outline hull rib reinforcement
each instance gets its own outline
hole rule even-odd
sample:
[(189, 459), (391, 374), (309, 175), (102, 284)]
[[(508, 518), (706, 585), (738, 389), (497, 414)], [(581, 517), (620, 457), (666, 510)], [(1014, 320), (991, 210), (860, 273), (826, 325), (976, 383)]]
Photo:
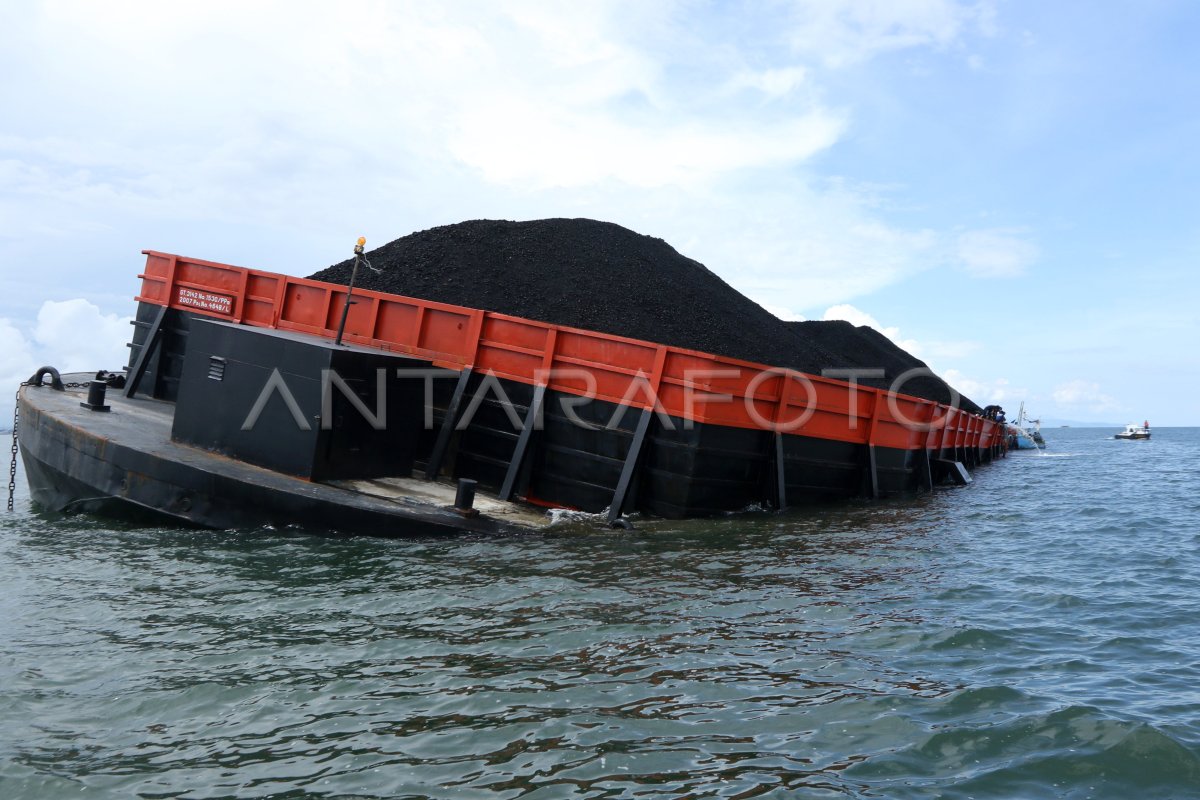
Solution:
[(776, 431), (774, 435), (775, 475), (775, 492), (776, 508), (781, 511), (786, 510), (788, 506), (787, 499), (785, 455), (783, 433)]
[(648, 429), (653, 415), (652, 409), (646, 407), (642, 411), (621, 472), (609, 509), (607, 520), (610, 525), (622, 515), (624, 506), (634, 477)]
[(873, 499), (878, 499), (880, 495), (878, 468), (876, 449), (874, 444), (868, 444), (866, 448), (866, 468), (868, 483), (869, 497)]
[(923, 448), (917, 451), (919, 460), (918, 468), (920, 481), (923, 488), (927, 491), (932, 491), (933, 487), (932, 468), (930, 453), (928, 449)]
[(126, 397), (131, 398), (135, 396), (150, 360), (161, 338), (164, 322), (169, 310), (169, 305), (162, 305), (159, 309), (142, 345), (135, 363), (129, 375), (125, 393)]
[(508, 501), (512, 498), (514, 491), (536, 423), (540, 416), (542, 404), (547, 386), (543, 383), (539, 383), (535, 388), (533, 398), (529, 406), (525, 421), (511, 459), (498, 497), (504, 501)]
[(440, 472), (452, 435), (457, 424), (462, 400), (464, 396), (473, 371), (469, 367), (462, 370), (450, 401), (447, 407), (446, 413), (436, 441), (426, 466), (425, 475), (426, 480), (435, 480)]

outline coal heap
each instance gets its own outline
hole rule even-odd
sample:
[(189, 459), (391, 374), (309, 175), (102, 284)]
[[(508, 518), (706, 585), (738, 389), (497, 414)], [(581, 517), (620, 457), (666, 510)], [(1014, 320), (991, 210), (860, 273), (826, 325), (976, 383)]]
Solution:
[[(877, 340), (846, 323), (785, 323), (734, 289), (700, 263), (682, 255), (663, 240), (639, 234), (615, 224), (587, 219), (549, 219), (521, 222), (476, 219), (410, 234), (366, 253), (376, 271), (360, 268), (356, 281), (358, 287), (502, 313), (737, 358), (817, 374), (827, 367), (881, 367), (896, 374), (921, 363), (880, 335)], [(353, 263), (350, 259), (313, 274), (312, 279), (341, 284), (349, 283)], [(945, 402), (949, 397), (944, 383), (929, 385), (914, 380), (905, 392)], [(857, 332), (847, 335), (842, 324)]]

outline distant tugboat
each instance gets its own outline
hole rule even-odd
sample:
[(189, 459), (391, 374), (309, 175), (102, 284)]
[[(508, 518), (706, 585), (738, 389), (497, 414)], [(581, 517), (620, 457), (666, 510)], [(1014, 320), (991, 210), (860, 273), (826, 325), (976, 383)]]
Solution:
[(1131, 423), (1126, 426), (1125, 430), (1114, 435), (1115, 439), (1138, 440), (1147, 440), (1151, 438), (1150, 427), (1148, 421), (1144, 421), (1140, 427), (1135, 423)]

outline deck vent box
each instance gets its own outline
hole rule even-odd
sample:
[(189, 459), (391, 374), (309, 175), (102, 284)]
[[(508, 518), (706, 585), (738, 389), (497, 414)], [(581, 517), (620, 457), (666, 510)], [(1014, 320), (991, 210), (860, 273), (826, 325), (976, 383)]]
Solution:
[[(430, 361), (349, 345), (335, 346), (332, 340), (297, 333), (236, 325), (197, 317), (193, 320), (181, 375), (171, 438), (269, 469), (313, 480), (356, 479), (410, 475), (425, 418), (425, 383)], [(363, 408), (358, 408), (347, 392), (352, 392)]]

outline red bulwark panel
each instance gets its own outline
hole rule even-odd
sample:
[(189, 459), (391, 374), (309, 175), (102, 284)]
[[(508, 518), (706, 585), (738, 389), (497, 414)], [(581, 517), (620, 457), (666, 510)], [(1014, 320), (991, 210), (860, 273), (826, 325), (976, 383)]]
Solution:
[[(490, 370), (503, 377), (572, 394), (660, 410), (677, 417), (723, 426), (772, 429), (821, 438), (901, 449), (968, 447), (985, 448), (1003, 442), (1003, 429), (993, 421), (923, 399), (773, 367), (648, 342), (380, 292), (355, 289), (345, 331), (345, 342), (424, 357), (443, 367)], [(347, 294), (343, 286), (145, 250), (147, 260), (138, 300), (250, 325), (290, 330), (334, 338)]]

